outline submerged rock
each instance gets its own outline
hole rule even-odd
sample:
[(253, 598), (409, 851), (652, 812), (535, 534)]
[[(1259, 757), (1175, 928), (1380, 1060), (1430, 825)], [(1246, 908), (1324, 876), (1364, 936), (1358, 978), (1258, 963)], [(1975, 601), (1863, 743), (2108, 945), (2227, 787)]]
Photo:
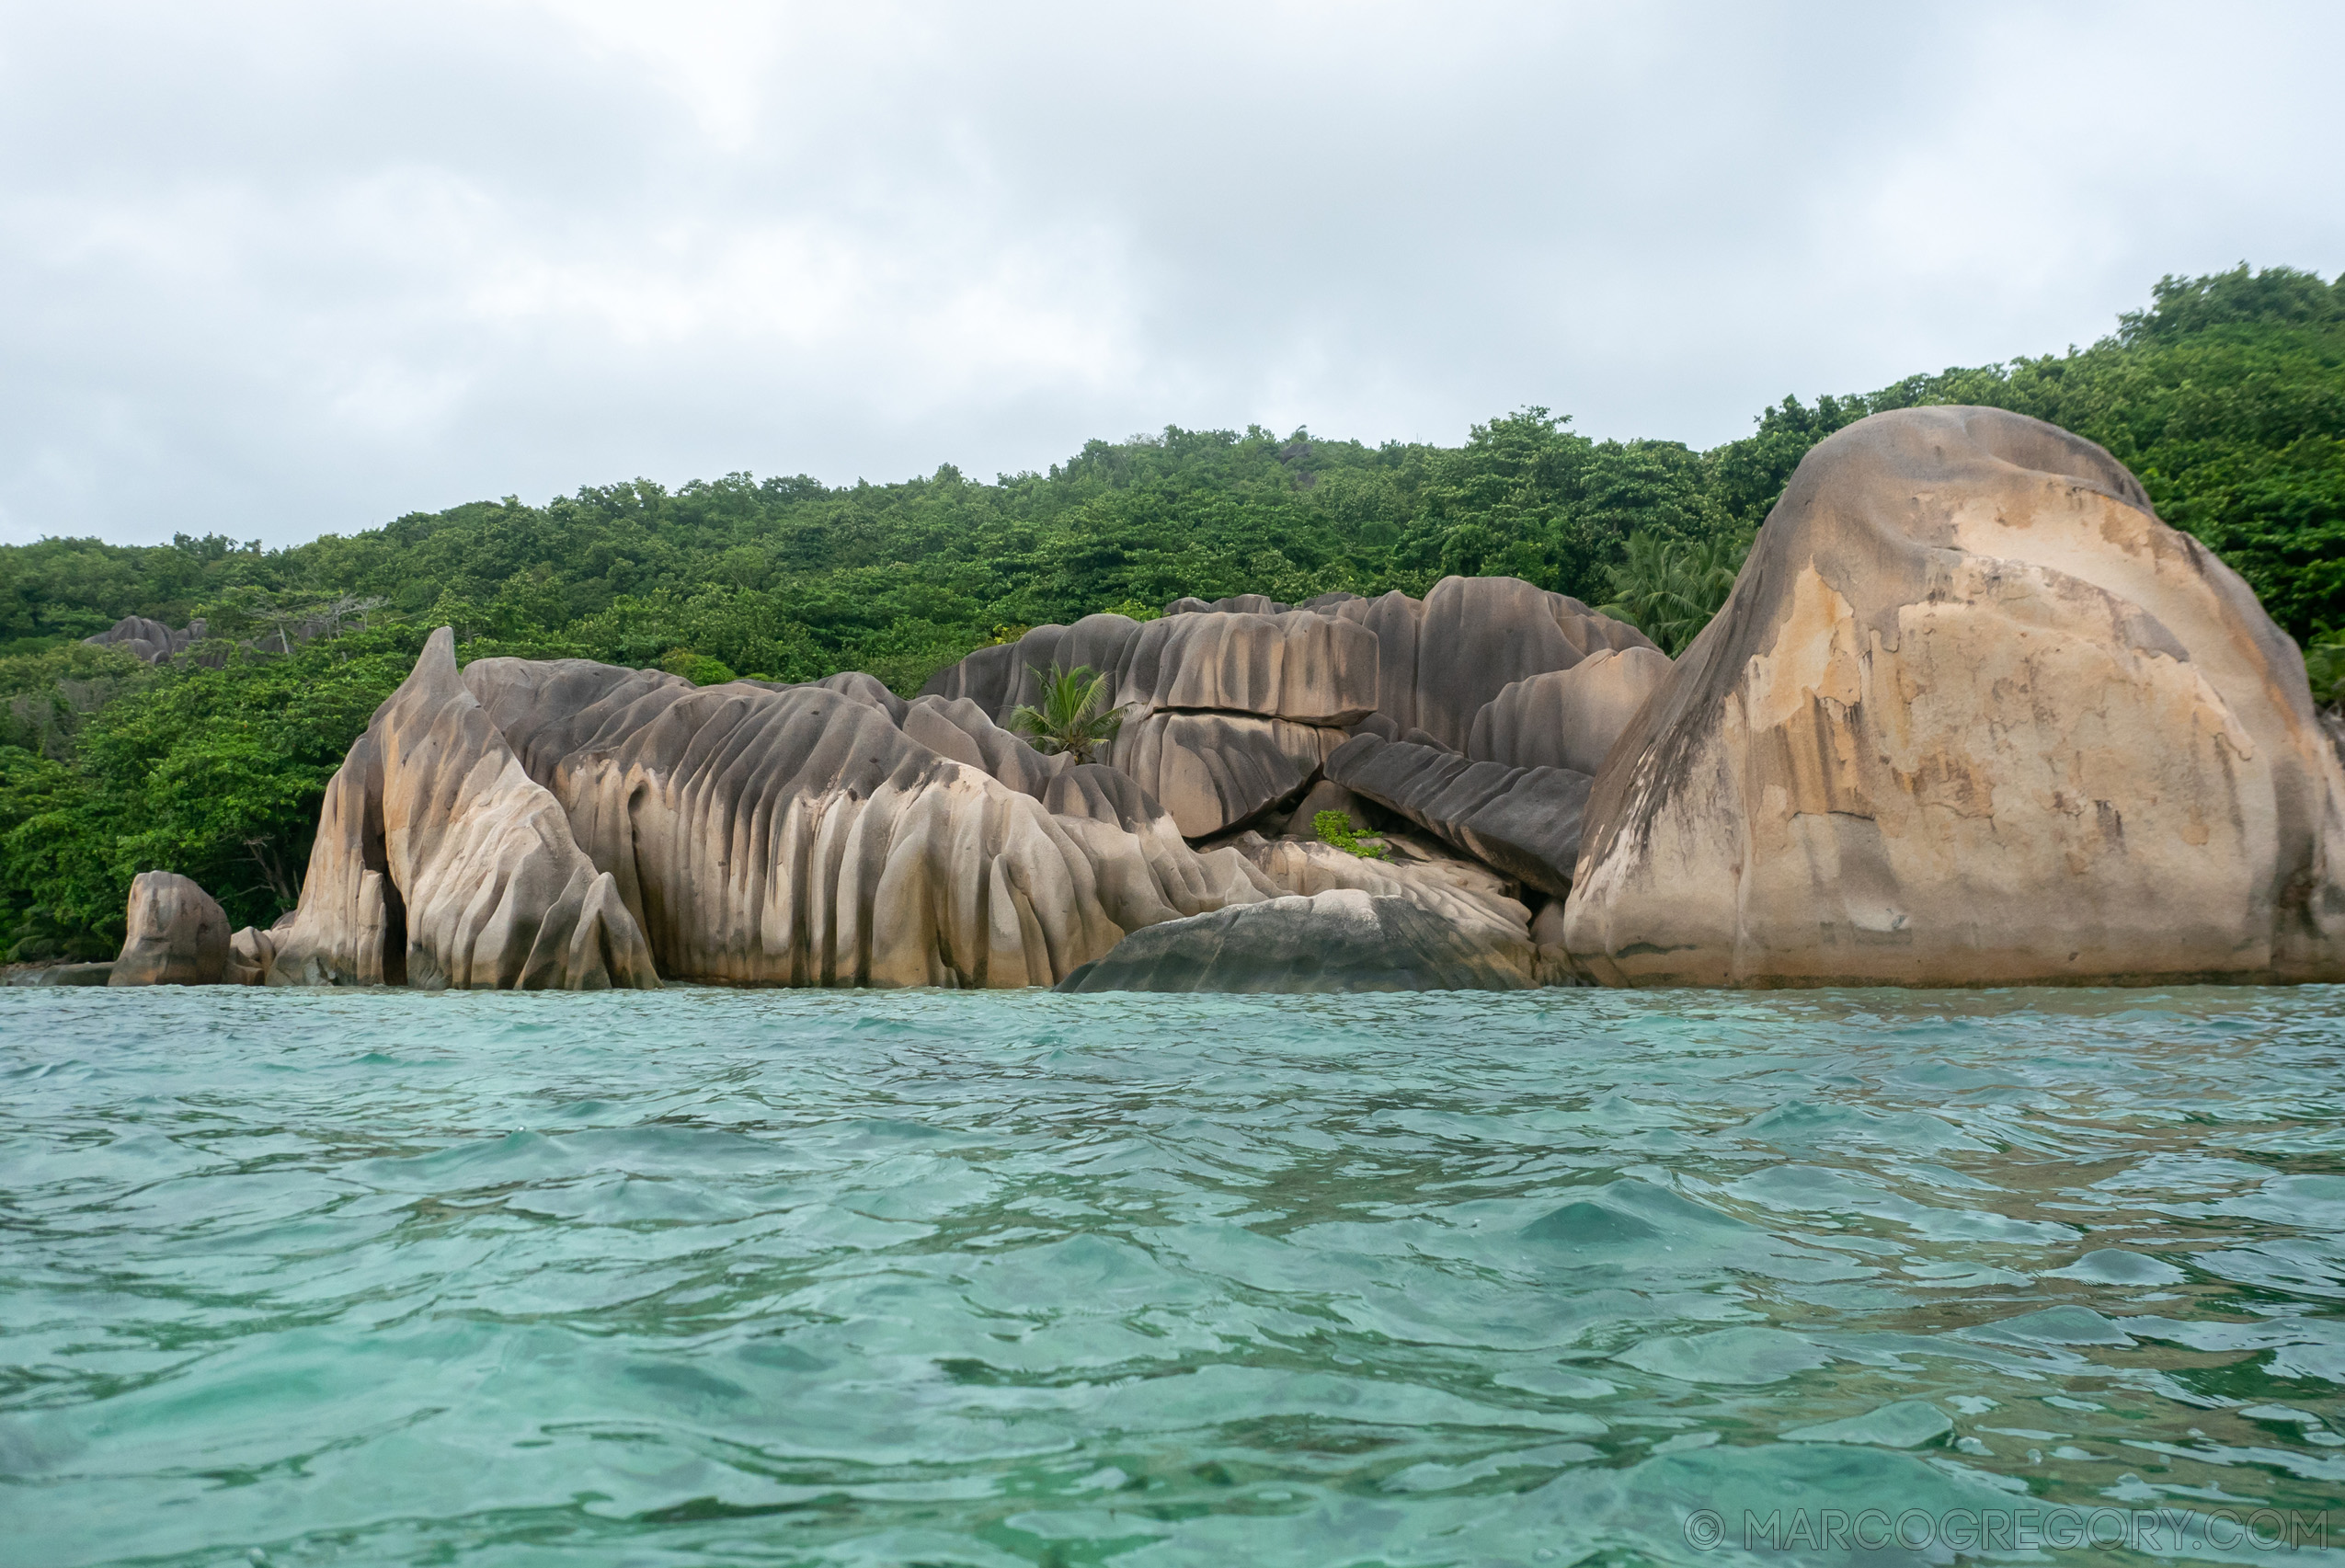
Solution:
[(1532, 985), (1527, 942), (1493, 942), (1408, 898), (1340, 890), (1231, 908), (1138, 931), (1106, 956), (1074, 971), (1057, 989), (1069, 992), (1138, 991), (1319, 992), (1527, 989)]
[(218, 984), (225, 979), (230, 933), (225, 915), (218, 902), (193, 880), (171, 872), (143, 872), (133, 879), (128, 899), (126, 936), (121, 952), (111, 967), (106, 983), (112, 986)]
[(1875, 415), (1812, 450), (1767, 521), (1723, 612), (1699, 635), (1613, 750), (1589, 800), (1581, 869), (1565, 913), (1565, 942), (1578, 966), (1608, 983), (1693, 985), (2114, 983), (2345, 979), (2345, 772), (2315, 712), (2300, 656), (2239, 578), (2197, 543), (2159, 521), (2135, 479), (2103, 450), (2052, 426), (1992, 408), (1935, 407)]

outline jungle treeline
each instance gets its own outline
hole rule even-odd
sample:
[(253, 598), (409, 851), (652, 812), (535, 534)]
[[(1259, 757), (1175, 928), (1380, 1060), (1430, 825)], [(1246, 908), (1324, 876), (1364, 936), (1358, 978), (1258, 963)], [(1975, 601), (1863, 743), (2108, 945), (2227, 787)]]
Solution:
[[(1457, 447), (1177, 428), (1121, 441), (1094, 441), (1050, 470), (975, 481), (947, 464), (922, 479), (848, 486), (738, 474), (669, 489), (643, 479), (592, 487), (535, 506), (512, 498), (402, 517), (376, 530), (274, 550), (217, 535), (143, 547), (65, 538), (0, 549), (0, 948), (8, 960), (111, 954), (131, 876), (150, 867), (182, 871), (218, 893), (234, 919), (266, 924), (294, 898), (323, 784), (434, 625), (455, 625), (466, 658), (500, 651), (668, 668), (704, 683), (747, 674), (793, 681), (862, 668), (909, 694), (936, 668), (1025, 627), (1108, 609), (1145, 616), (1179, 595), (1420, 592), (1447, 573), (1509, 573), (1634, 616), (1667, 597), (1642, 578), (1691, 560), (1720, 582), (1810, 446), (1867, 413), (1931, 403), (1992, 404), (2044, 418), (2102, 443), (2141, 477), (2161, 515), (2229, 560), (2300, 641), (2345, 624), (2345, 277), (2242, 266), (2224, 274), (2159, 281), (2148, 303), (2088, 349), (1914, 376), (1873, 392), (1784, 401), (1759, 413), (1752, 434), (1703, 452), (1669, 441), (1593, 441), (1539, 406), (1493, 418)], [(153, 669), (79, 640), (132, 614), (210, 629), (209, 657)], [(324, 611), (348, 629), (268, 653), (315, 625)], [(1664, 642), (1690, 635), (1682, 597)]]

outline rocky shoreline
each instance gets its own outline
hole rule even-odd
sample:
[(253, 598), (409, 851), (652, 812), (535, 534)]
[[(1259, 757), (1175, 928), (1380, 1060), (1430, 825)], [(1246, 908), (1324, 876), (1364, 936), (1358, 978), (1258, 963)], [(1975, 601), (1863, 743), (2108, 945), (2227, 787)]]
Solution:
[[(186, 878), (150, 871), (132, 888), (127, 944), (106, 981), (597, 990), (700, 981), (765, 985), (1291, 991), (1516, 989), (1559, 984), (1753, 986), (2278, 982), (2345, 979), (2345, 768), (2314, 706), (2300, 655), (2234, 572), (2155, 516), (2138, 482), (2099, 447), (1997, 409), (1937, 406), (1872, 416), (1815, 447), (1769, 518), (1726, 606), (1675, 663), (1634, 628), (1514, 578), (1447, 578), (1418, 598), (1177, 601), (1156, 621), (1099, 614), (971, 654), (907, 702), (867, 675), (696, 687), (681, 677), (575, 660), (455, 659), (452, 633), (438, 632), (330, 784), (299, 906), (271, 929), (227, 933), (218, 905)], [(1098, 671), (1123, 722), (1098, 761), (1042, 753), (1010, 727), (1050, 670)], [(1377, 859), (1320, 839), (1313, 819), (1333, 810), (1368, 833)]]

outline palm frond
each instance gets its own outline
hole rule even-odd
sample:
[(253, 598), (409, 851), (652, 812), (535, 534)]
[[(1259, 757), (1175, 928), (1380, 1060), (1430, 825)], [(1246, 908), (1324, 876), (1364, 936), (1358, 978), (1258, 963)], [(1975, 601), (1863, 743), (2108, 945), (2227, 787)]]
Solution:
[(1640, 531), (1624, 542), (1624, 561), (1610, 569), (1613, 600), (1598, 611), (1635, 625), (1675, 658), (1726, 603), (1751, 541), (1718, 538), (1699, 542), (1667, 539)]
[(1122, 709), (1109, 705), (1109, 678), (1082, 665), (1067, 671), (1054, 664), (1047, 672), (1037, 667), (1028, 667), (1037, 684), (1040, 705), (1021, 705), (1012, 711), (1007, 727), (1046, 754), (1072, 753), (1079, 763), (1091, 761), (1092, 753), (1111, 745), (1121, 729)]

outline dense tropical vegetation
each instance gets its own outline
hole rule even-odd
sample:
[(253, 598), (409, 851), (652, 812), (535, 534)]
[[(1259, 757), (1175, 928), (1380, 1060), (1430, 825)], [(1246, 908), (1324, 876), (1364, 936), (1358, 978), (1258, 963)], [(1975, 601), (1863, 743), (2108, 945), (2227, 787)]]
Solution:
[[(1447, 572), (1515, 574), (1634, 618), (1668, 647), (1681, 647), (1721, 601), (1743, 547), (1809, 447), (1878, 409), (1950, 402), (1997, 404), (2099, 440), (2142, 477), (2164, 518), (2195, 533), (2246, 575), (2283, 625), (2302, 640), (2345, 625), (2345, 277), (2241, 269), (2157, 284), (2149, 305), (2088, 349), (1912, 377), (1873, 393), (1784, 402), (1760, 414), (1753, 434), (1706, 452), (1667, 441), (1591, 441), (1536, 406), (1475, 426), (1460, 447), (1174, 429), (1121, 442), (1096, 441), (1049, 471), (975, 482), (948, 465), (921, 479), (846, 486), (738, 474), (671, 490), (637, 479), (545, 502), (483, 501), (277, 551), (213, 535), (144, 548), (60, 538), (0, 550), (0, 945), (12, 957), (112, 951), (130, 876), (148, 866), (181, 870), (217, 892), (236, 920), (267, 922), (295, 893), (323, 782), (435, 624), (455, 625), (463, 654), (573, 655), (675, 670), (704, 683), (744, 674), (795, 681), (863, 668), (909, 693), (936, 667), (1026, 626), (1110, 608), (1144, 615), (1180, 594), (1421, 591)], [(214, 669), (188, 658), (157, 670), (78, 640), (130, 614), (210, 625)], [(271, 657), (246, 648), (336, 608), (347, 619), (359, 626)]]

